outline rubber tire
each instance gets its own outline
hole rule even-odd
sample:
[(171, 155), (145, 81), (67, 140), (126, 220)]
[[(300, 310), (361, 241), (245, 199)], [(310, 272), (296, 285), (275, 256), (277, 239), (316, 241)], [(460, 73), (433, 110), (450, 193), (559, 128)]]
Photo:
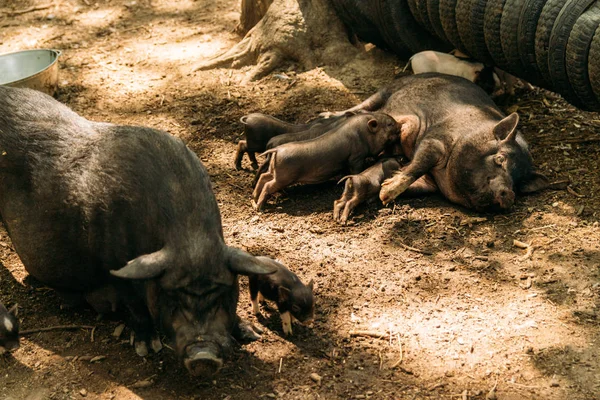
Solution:
[(418, 0), (404, 0), (408, 2), (409, 9), (411, 14), (415, 20), (419, 25), (422, 25), (421, 17), (419, 11), (417, 4)]
[(551, 35), (549, 45), (549, 55), (548, 64), (554, 90), (562, 94), (566, 100), (575, 105), (581, 105), (578, 96), (571, 86), (567, 72), (567, 67), (571, 69), (571, 65), (567, 66), (566, 52), (567, 44), (573, 28), (577, 21), (596, 0), (568, 0), (555, 21)]
[(472, 56), (487, 65), (493, 65), (494, 61), (488, 50), (485, 40), (484, 24), (485, 18), (485, 11), (488, 0), (476, 0), (472, 3), (471, 18), (471, 27), (470, 27), (474, 44)]
[(500, 36), (500, 31), (501, 21), (505, 0), (488, 0), (485, 11), (484, 26), (484, 34), (486, 45), (495, 65), (504, 70), (507, 66), (506, 58), (503, 52)]
[(441, 20), (440, 15), (440, 0), (427, 0), (427, 10), (431, 24), (437, 37), (438, 37), (444, 41), (449, 43), (448, 39), (443, 29)]
[[(566, 55), (566, 61), (568, 66), (567, 73), (571, 87), (580, 101), (581, 107), (588, 110), (600, 110), (600, 100), (594, 92), (589, 77), (588, 65), (590, 58), (590, 47), (595, 34), (599, 30), (600, 24), (600, 3), (594, 3), (577, 21), (572, 30), (567, 44)], [(600, 63), (599, 59), (595, 62)]]
[(549, 44), (550, 38), (555, 21), (567, 0), (548, 0), (544, 6), (537, 25), (535, 45), (536, 63), (541, 77), (540, 86), (553, 90), (552, 79), (549, 70), (548, 60)]
[(519, 21), (518, 36), (518, 45), (519, 53), (524, 70), (524, 77), (533, 84), (538, 85), (542, 82), (541, 74), (537, 65), (535, 50), (536, 42), (535, 42), (537, 26), (538, 22), (544, 6), (547, 0), (525, 0), (521, 13)]
[(507, 71), (519, 76), (524, 76), (525, 68), (522, 64), (518, 49), (518, 44), (520, 39), (518, 35), (520, 16), (525, 0), (506, 0), (503, 10), (500, 29), (501, 43), (507, 64)]
[(466, 53), (467, 51), (463, 45), (459, 35), (458, 30), (456, 25), (455, 14), (456, 4), (457, 0), (440, 0), (440, 6), (439, 11), (443, 29), (449, 42), (453, 45), (454, 48)]
[(475, 48), (474, 33), (471, 29), (472, 3), (478, 0), (457, 0), (455, 14), (456, 24), (460, 39), (466, 49), (468, 54), (473, 55), (475, 54)]
[(428, 32), (418, 24), (410, 12), (409, 6), (407, 0), (377, 0), (380, 4), (380, 27), (384, 33), (384, 38), (389, 46), (394, 46), (396, 41), (401, 41), (410, 50), (411, 54), (426, 50), (436, 50), (446, 52), (450, 50), (449, 46)]
[(427, 0), (416, 0), (417, 10), (419, 15), (417, 19), (420, 23), (422, 27), (423, 27), (430, 33), (437, 36), (430, 19), (427, 6)]
[(595, 33), (590, 46), (588, 64), (588, 68), (589, 80), (597, 99), (600, 99), (600, 27)]

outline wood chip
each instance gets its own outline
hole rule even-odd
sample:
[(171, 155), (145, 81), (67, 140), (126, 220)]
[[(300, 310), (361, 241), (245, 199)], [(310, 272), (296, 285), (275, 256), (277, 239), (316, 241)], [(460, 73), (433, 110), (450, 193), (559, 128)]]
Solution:
[(153, 385), (154, 382), (152, 380), (148, 379), (149, 380), (143, 380), (137, 381), (130, 386), (132, 388), (136, 389), (147, 388)]

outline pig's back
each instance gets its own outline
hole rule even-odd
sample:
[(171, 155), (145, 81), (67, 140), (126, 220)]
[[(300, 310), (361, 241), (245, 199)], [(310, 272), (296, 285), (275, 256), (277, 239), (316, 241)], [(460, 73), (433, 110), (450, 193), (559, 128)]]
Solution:
[(423, 73), (425, 74), (412, 75), (400, 78), (392, 86), (393, 93), (386, 102), (380, 111), (387, 113), (396, 118), (402, 115), (411, 114), (417, 115), (429, 122), (434, 123), (451, 117), (456, 120), (458, 116), (465, 116), (478, 114), (483, 115), (501, 115), (500, 111), (491, 99), (480, 87), (466, 79), (451, 75), (436, 73)]
[[(39, 280), (57, 288), (78, 289), (99, 285), (107, 276), (106, 269), (119, 268), (134, 257), (155, 251), (170, 242), (186, 242), (204, 236), (212, 238), (205, 241), (215, 248), (211, 240), (221, 243), (222, 235), (219, 213), (207, 173), (195, 155), (178, 139), (166, 133), (147, 128), (120, 126), (87, 121), (51, 98), (25, 92), (0, 102), (6, 112), (0, 114), (0, 144), (7, 153), (13, 155), (15, 163), (9, 169), (0, 164), (0, 210), (17, 251), (28, 271)], [(44, 113), (26, 113), (28, 106), (15, 112), (17, 103), (46, 106)]]

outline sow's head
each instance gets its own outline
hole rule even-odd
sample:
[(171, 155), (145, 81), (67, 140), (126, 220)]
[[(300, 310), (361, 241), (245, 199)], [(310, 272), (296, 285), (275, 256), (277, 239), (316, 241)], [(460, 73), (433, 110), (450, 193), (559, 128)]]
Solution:
[(518, 114), (513, 113), (494, 125), (480, 127), (487, 130), (480, 137), (484, 140), (465, 140), (459, 147), (450, 161), (448, 167), (451, 172), (451, 184), (460, 198), (458, 202), (467, 207), (483, 211), (492, 209), (501, 210), (509, 209), (514, 203), (516, 192), (529, 193), (538, 191), (548, 187), (550, 181), (543, 175), (534, 171), (533, 161), (526, 142), (517, 130), (519, 119)]
[(125, 267), (110, 272), (116, 277), (133, 280), (145, 280), (145, 296), (149, 311), (157, 325), (174, 342), (176, 352), (189, 372), (195, 376), (208, 376), (217, 372), (222, 366), (224, 356), (230, 348), (233, 342), (232, 334), (240, 330), (240, 320), (236, 314), (236, 310), (239, 293), (237, 275), (266, 274), (275, 272), (275, 268), (269, 263), (240, 250), (223, 245), (221, 250), (217, 247), (200, 260), (191, 261), (180, 249), (165, 248), (154, 253), (144, 255), (130, 261)]

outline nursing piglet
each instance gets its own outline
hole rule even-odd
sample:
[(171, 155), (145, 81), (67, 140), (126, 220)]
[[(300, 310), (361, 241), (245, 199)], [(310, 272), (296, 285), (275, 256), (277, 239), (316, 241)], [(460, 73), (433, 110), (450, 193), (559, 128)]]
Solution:
[(399, 141), (399, 129), (395, 120), (387, 114), (381, 113), (366, 113), (350, 117), (343, 124), (319, 137), (308, 141), (288, 143), (267, 151), (265, 155), (272, 154), (268, 169), (259, 179), (253, 193), (253, 206), (259, 211), (269, 195), (295, 183), (301, 183), (314, 184), (324, 182), (347, 170), (353, 174), (360, 173), (364, 168), (366, 158), (376, 156), (392, 146)]

